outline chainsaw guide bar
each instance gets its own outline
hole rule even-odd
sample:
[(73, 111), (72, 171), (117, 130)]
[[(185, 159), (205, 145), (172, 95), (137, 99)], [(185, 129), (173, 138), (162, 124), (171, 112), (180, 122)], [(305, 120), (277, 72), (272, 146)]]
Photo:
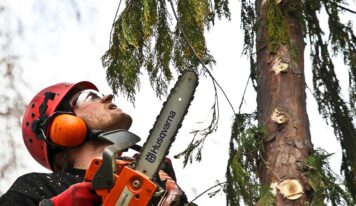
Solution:
[(198, 84), (198, 77), (196, 73), (190, 70), (184, 72), (179, 78), (175, 85), (171, 90), (170, 94), (167, 99), (162, 108), (160, 114), (156, 117), (156, 121), (148, 136), (147, 140), (144, 145), (141, 153), (141, 157), (137, 164), (136, 170), (141, 172), (146, 175), (150, 179), (152, 179), (158, 170), (163, 159), (168, 153), (172, 143), (174, 142), (176, 135), (187, 112), (191, 102), (193, 100), (195, 91)]

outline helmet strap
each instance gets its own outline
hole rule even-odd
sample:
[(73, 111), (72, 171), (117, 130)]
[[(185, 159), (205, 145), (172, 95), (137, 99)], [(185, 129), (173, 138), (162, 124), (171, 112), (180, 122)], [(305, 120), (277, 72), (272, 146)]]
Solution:
[(104, 132), (103, 130), (93, 130), (88, 128), (87, 133), (87, 139), (89, 140), (94, 139), (98, 139), (98, 136)]
[(39, 108), (39, 111), (40, 115), (38, 119), (34, 120), (31, 126), (32, 131), (36, 134), (36, 136), (40, 138), (41, 139), (46, 139), (43, 129), (42, 130), (43, 124), (48, 117), (48, 116), (46, 113), (48, 106), (48, 101), (50, 100), (54, 100), (56, 94), (52, 92), (46, 92), (45, 95), (45, 97)]

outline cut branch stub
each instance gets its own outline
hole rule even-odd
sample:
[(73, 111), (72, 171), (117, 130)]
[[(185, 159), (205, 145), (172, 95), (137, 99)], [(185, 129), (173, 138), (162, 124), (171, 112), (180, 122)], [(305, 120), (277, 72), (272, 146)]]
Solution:
[(290, 200), (295, 200), (301, 197), (303, 193), (303, 189), (302, 186), (298, 180), (288, 179), (278, 184), (278, 188), (281, 194), (286, 198)]
[(272, 194), (275, 196), (277, 195), (277, 190), (282, 194), (284, 198), (286, 198), (290, 200), (295, 200), (301, 197), (303, 194), (304, 193), (303, 188), (301, 184), (298, 180), (292, 179), (287, 179), (279, 183), (275, 182), (273, 182), (270, 186)]
[(272, 69), (275, 73), (277, 75), (281, 73), (287, 72), (289, 67), (289, 64), (284, 62), (279, 58), (276, 58), (273, 63), (272, 68)]
[(287, 113), (285, 113), (281, 111), (277, 108), (275, 108), (272, 114), (271, 119), (274, 122), (280, 125), (285, 124), (288, 122), (288, 118), (286, 114)]

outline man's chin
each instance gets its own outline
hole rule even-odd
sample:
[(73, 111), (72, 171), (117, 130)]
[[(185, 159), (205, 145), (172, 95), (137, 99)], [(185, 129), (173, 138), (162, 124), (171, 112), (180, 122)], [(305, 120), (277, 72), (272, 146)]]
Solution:
[(123, 115), (122, 115), (120, 119), (118, 121), (116, 125), (114, 125), (116, 129), (123, 129), (127, 130), (131, 127), (132, 123), (132, 119), (131, 116), (127, 115), (129, 114), (125, 114)]
[(128, 117), (127, 121), (125, 122), (126, 124), (124, 129), (128, 130), (130, 128), (132, 124), (132, 120), (131, 116), (127, 115)]

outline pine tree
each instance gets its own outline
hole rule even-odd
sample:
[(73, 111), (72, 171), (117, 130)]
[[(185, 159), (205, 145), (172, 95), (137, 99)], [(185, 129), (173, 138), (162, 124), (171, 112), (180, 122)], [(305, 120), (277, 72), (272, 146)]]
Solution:
[[(356, 131), (353, 122), (355, 113), (356, 89), (356, 39), (351, 22), (345, 24), (339, 19), (343, 11), (355, 14), (344, 1), (340, 0), (260, 0), (255, 2), (248, 0), (241, 0), (241, 20), (244, 33), (245, 47), (243, 51), (250, 59), (252, 83), (257, 93), (257, 108), (255, 113), (250, 114), (236, 113), (232, 127), (228, 166), (226, 176), (228, 181), (226, 188), (228, 205), (322, 205), (328, 200), (332, 205), (353, 205), (356, 197)], [(127, 0), (125, 7), (119, 15), (115, 17), (109, 49), (102, 57), (103, 65), (106, 69), (108, 82), (115, 94), (121, 92), (134, 102), (136, 90), (140, 87), (139, 76), (142, 68), (146, 70), (158, 97), (166, 94), (168, 85), (174, 74), (174, 67), (177, 73), (187, 69), (192, 69), (204, 74), (211, 75), (206, 66), (215, 62), (207, 47), (204, 35), (204, 31), (214, 25), (216, 19), (231, 18), (227, 0), (178, 0), (174, 2), (170, 0)], [(340, 141), (342, 149), (342, 172), (346, 187), (340, 186), (337, 177), (329, 167), (327, 161), (330, 155), (325, 150), (313, 148), (309, 128), (309, 123), (306, 107), (306, 91), (304, 64), (305, 41), (308, 41), (311, 51), (314, 95), (318, 104), (320, 113), (333, 126), (336, 138)], [(340, 94), (340, 88), (332, 59), (334, 54), (341, 54), (348, 68), (349, 78), (349, 99), (343, 99)], [(186, 164), (196, 149), (199, 160), (204, 138), (192, 142), (187, 149), (180, 154), (185, 157)], [(329, 36), (325, 37), (319, 22), (318, 13), (323, 10), (327, 13)], [(213, 117), (212, 122), (204, 131), (196, 131), (206, 137), (216, 129), (217, 119)], [(169, 19), (173, 16), (175, 27)]]

